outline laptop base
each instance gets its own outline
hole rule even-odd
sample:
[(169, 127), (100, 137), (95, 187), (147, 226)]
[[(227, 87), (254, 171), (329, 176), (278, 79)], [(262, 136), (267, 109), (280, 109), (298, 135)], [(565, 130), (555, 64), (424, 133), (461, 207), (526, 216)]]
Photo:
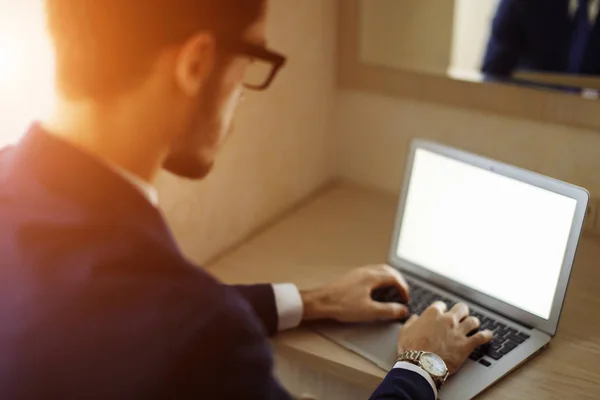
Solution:
[[(465, 364), (457, 374), (449, 379), (438, 395), (441, 400), (464, 400), (473, 398), (547, 347), (551, 338), (546, 334), (532, 330), (530, 339), (502, 359), (487, 367), (477, 361), (467, 360)], [(391, 370), (396, 362), (398, 333), (402, 325), (398, 323), (354, 325), (345, 325), (332, 322), (325, 322), (313, 325), (312, 329), (324, 337), (345, 348), (358, 354), (386, 371)]]

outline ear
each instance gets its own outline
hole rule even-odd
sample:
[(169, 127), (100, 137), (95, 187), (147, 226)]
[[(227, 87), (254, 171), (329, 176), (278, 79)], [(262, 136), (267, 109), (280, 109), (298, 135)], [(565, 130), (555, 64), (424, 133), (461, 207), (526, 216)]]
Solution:
[(176, 82), (182, 92), (190, 96), (195, 96), (202, 88), (213, 70), (215, 63), (215, 41), (213, 36), (209, 33), (201, 32), (188, 39), (180, 50), (176, 60), (175, 75)]

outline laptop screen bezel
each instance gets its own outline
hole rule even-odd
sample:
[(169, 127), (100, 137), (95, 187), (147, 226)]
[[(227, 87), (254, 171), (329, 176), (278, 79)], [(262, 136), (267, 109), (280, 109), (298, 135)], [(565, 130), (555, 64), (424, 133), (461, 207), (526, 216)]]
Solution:
[[(535, 328), (552, 336), (556, 333), (577, 249), (584, 224), (585, 217), (590, 195), (588, 191), (580, 187), (497, 161), (437, 143), (424, 140), (416, 139), (411, 142), (407, 160), (404, 183), (399, 202), (398, 211), (389, 256), (390, 265), (400, 270), (406, 271), (420, 278), (458, 295), (467, 300), (496, 312), (528, 327)], [(547, 320), (473, 289), (399, 257), (397, 252), (415, 156), (418, 148), (511, 178), (576, 200), (576, 208), (561, 269), (555, 294), (552, 304), (550, 316)]]

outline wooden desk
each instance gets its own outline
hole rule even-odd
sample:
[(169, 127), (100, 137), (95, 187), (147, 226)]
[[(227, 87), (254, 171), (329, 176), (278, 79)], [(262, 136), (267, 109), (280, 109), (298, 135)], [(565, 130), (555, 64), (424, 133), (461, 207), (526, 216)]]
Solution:
[[(331, 188), (212, 264), (208, 267), (224, 281), (240, 283), (273, 282), (294, 282), (302, 289), (318, 286), (357, 266), (385, 262), (396, 211), (396, 200), (393, 196), (347, 184), (340, 184)], [(584, 238), (576, 262), (558, 334), (548, 350), (513, 373), (482, 395), (482, 399), (599, 399), (600, 395), (600, 246), (598, 239)], [(307, 330), (301, 329), (281, 335), (273, 341), (279, 360), (289, 361), (286, 368), (303, 368), (304, 373), (315, 372), (321, 381), (317, 385), (310, 378), (298, 379), (308, 386), (307, 391), (325, 393), (328, 385), (335, 386), (333, 393), (342, 393), (344, 383), (350, 387), (343, 396), (317, 397), (326, 400), (342, 399), (365, 399), (386, 374), (369, 362)]]

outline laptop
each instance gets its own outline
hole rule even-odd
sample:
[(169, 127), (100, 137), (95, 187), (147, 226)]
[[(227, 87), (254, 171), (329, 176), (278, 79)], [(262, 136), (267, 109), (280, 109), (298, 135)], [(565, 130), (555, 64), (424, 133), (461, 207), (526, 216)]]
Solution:
[[(410, 312), (419, 314), (436, 300), (444, 301), (450, 307), (459, 301), (468, 304), (472, 314), (481, 320), (483, 329), (491, 329), (496, 333), (492, 343), (473, 352), (462, 369), (446, 383), (438, 395), (443, 400), (463, 400), (473, 398), (547, 347), (556, 332), (589, 200), (587, 190), (541, 175), (430, 141), (414, 140), (410, 147), (403, 191), (400, 197), (397, 219), (389, 256), (389, 264), (402, 272), (411, 287)], [(317, 332), (346, 348), (357, 353), (386, 370), (395, 365), (397, 336), (402, 323), (357, 325), (326, 324), (315, 326)]]

